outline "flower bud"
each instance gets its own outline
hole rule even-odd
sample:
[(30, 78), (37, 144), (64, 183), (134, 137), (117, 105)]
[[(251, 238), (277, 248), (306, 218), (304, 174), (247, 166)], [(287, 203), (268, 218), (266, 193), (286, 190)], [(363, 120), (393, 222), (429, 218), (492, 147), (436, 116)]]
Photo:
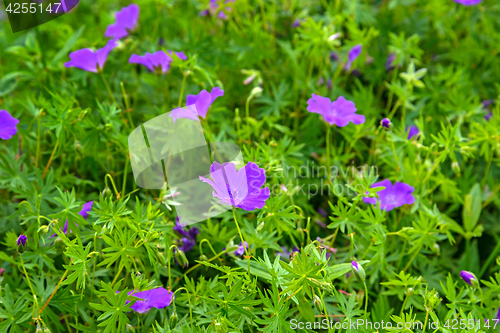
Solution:
[(351, 264), (351, 268), (354, 275), (363, 282), (365, 281), (366, 277), (365, 271), (364, 271), (363, 267), (356, 262), (357, 261), (352, 261)]
[(24, 252), (26, 247), (27, 237), (24, 235), (20, 235), (17, 241), (17, 249), (18, 253), (22, 253)]
[(135, 333), (135, 329), (132, 325), (128, 324), (126, 324), (126, 332), (129, 333)]
[(384, 127), (386, 129), (390, 129), (392, 124), (390, 120), (391, 119), (385, 118), (383, 119), (382, 119), (381, 123), (382, 127)]
[(56, 252), (60, 253), (64, 251), (65, 247), (65, 244), (63, 240), (59, 237), (58, 236), (54, 242), (54, 247), (56, 251)]
[(434, 243), (432, 250), (435, 254), (440, 255), (440, 246), (436, 243)]
[(406, 295), (409, 296), (413, 295), (414, 291), (414, 289), (410, 287), (410, 289), (409, 287), (406, 291)]
[(199, 261), (208, 261), (208, 259), (206, 255), (202, 254), (203, 255), (200, 255)]
[(176, 250), (174, 255), (175, 257), (175, 258), (181, 267), (186, 268), (184, 267), (188, 267), (189, 263), (186, 256), (184, 252), (180, 250)]
[(458, 163), (459, 162), (453, 162), (451, 166), (452, 166), (452, 170), (456, 173), (459, 173), (460, 171), (460, 167)]
[(256, 232), (260, 232), (263, 228), (265, 224), (264, 222), (261, 222), (256, 229)]
[(163, 253), (162, 252), (158, 252), (157, 255), (158, 260), (162, 266), (166, 266), (166, 261)]
[(178, 316), (176, 312), (177, 311), (174, 311), (169, 320), (169, 325), (170, 329), (174, 329), (177, 324), (178, 320)]
[(461, 273), (460, 274), (462, 279), (468, 284), (474, 287), (475, 288), (479, 288), (479, 283), (475, 275), (472, 273), (468, 271), (461, 271)]
[(103, 191), (102, 194), (104, 198), (108, 198), (112, 197), (112, 193), (111, 188), (110, 190), (107, 186)]
[(322, 311), (323, 307), (323, 305), (321, 300), (316, 294), (313, 299), (314, 299), (314, 303), (315, 307), (319, 310), (317, 311)]
[(47, 327), (46, 326), (43, 332), (46, 333), (51, 333), (51, 330)]
[(47, 225), (43, 225), (38, 229), (37, 233), (40, 234), (44, 234), (48, 232), (49, 231), (49, 227)]

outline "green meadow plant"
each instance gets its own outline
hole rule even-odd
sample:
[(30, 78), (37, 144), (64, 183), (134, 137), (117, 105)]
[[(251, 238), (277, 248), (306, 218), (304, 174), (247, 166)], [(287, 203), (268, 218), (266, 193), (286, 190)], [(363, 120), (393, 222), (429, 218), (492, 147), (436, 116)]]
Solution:
[[(432, 333), (496, 332), (500, 330), (500, 2), (493, 0), (288, 0), (143, 0), (132, 3), (125, 1), (81, 0), (71, 11), (43, 25), (13, 34), (5, 13), (7, 6), (0, 7), (0, 333), (51, 332), (158, 333), (219, 332), (377, 332)], [(139, 185), (133, 167), (136, 156), (129, 151), (129, 135), (136, 129), (166, 113), (175, 121), (199, 122), (207, 143), (236, 143), (244, 163), (219, 160), (217, 145), (210, 145), (211, 166), (193, 179), (214, 195), (206, 219), (193, 225), (179, 213), (184, 189), (166, 184), (160, 190)], [(161, 161), (163, 170), (170, 165), (167, 159)]]

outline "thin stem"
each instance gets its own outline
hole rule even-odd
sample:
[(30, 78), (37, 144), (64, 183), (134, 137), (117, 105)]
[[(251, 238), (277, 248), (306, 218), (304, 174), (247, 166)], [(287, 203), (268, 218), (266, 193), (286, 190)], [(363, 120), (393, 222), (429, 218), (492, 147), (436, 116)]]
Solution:
[(249, 116), (249, 109), (250, 95), (246, 100), (245, 109), (246, 107), (246, 114), (247, 130), (248, 138), (250, 141), (251, 137), (251, 132)]
[(396, 171), (397, 170), (399, 170), (399, 162), (398, 155), (397, 155), (394, 143), (393, 133), (391, 131), (391, 144), (395, 159), (397, 167)]
[(327, 173), (327, 179), (329, 183), (330, 181), (330, 174), (331, 170), (330, 157), (330, 151), (331, 153), (330, 144), (330, 125), (327, 125), (326, 144), (326, 155)]
[(181, 90), (178, 103), (178, 107), (181, 107), (182, 100), (185, 86), (185, 83), (187, 78), (187, 74), (185, 73), (184, 73), (181, 87)]
[(118, 105), (118, 104), (114, 96), (108, 83), (105, 78), (102, 70), (100, 70), (100, 74), (103, 81), (110, 96), (115, 104)]
[(366, 323), (367, 314), (368, 298), (368, 292), (367, 288), (366, 283), (364, 280), (363, 282), (365, 290), (365, 310), (364, 319)]
[(424, 321), (424, 325), (422, 333), (425, 333), (427, 326), (427, 324), (429, 313), (428, 309), (426, 312), (426, 316)]
[[(185, 290), (188, 295), (189, 308), (190, 314), (190, 318), (191, 330), (194, 331), (193, 324), (192, 310), (190, 294), (187, 288), (183, 287), (180, 288), (175, 291), (174, 294), (181, 290)], [(175, 307), (175, 302), (174, 305)]]
[(500, 240), (495, 234), (495, 236), (497, 243), (496, 247), (494, 249), (490, 254), (488, 258), (484, 264), (483, 263), (482, 268), (478, 276), (479, 280), (481, 278), (490, 266), (491, 263), (495, 258), (497, 254), (500, 250)]
[(124, 197), (125, 195), (126, 185), (128, 169), (129, 161), (129, 156), (128, 154), (126, 159), (124, 173), (122, 188), (121, 196)]
[[(90, 290), (90, 301), (92, 301), (93, 291), (94, 285), (95, 271), (97, 259), (97, 255), (96, 258), (94, 260), (93, 266), (91, 283)], [(97, 239), (97, 233), (95, 233), (94, 238), (94, 252), (97, 252), (97, 242), (96, 237)]]
[[(66, 276), (67, 275), (69, 271), (67, 269), (65, 272), (56, 286), (56, 287), (44, 305), (40, 311), (39, 316), (43, 312), (45, 308), (49, 303), (50, 301), (57, 291), (62, 282), (65, 280)], [(73, 261), (72, 259), (70, 263)]]
[(35, 167), (38, 167), (38, 164), (40, 155), (41, 137), (41, 119), (40, 119), (44, 111), (40, 110), (38, 116), (37, 115), (38, 120), (37, 131), (37, 144), (35, 160)]
[(406, 87), (402, 108), (403, 106), (402, 113), (402, 118), (401, 120), (402, 124), (402, 128), (404, 132), (405, 130), (405, 126), (406, 112), (407, 96), (409, 88), (408, 86)]
[(237, 227), (239, 234), (241, 240), (244, 248), (247, 260), (248, 268), (248, 274), (250, 277), (250, 256), (248, 255), (247, 246), (245, 246), (245, 242), (243, 237), (238, 223), (235, 214), (235, 210), (233, 206), (233, 210), (232, 210), (235, 223)]
[(31, 282), (24, 265), (23, 256), (24, 255), (20, 254), (21, 265), (22, 267), (27, 281), (30, 289), (34, 297), (36, 297), (35, 293), (32, 287)]
[(120, 267), (118, 271), (115, 276), (114, 280), (112, 282), (111, 287), (113, 287), (113, 286), (117, 280), (120, 274), (124, 267), (124, 265), (120, 265)]
[(44, 178), (47, 172), (54, 157), (54, 156), (59, 144), (59, 137), (56, 142), (56, 144), (54, 148), (47, 164), (42, 175), (42, 178)]

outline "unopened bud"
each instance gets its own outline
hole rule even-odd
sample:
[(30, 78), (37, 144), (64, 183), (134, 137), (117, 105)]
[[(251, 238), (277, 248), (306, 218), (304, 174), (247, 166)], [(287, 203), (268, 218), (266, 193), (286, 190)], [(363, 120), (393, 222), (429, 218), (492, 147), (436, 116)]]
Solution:
[(157, 254), (158, 260), (162, 266), (166, 266), (166, 261), (163, 253), (159, 252)]
[(413, 295), (414, 291), (414, 289), (410, 287), (410, 289), (409, 287), (406, 291), (406, 295), (409, 296)]
[(180, 250), (176, 250), (175, 254), (175, 258), (181, 267), (184, 268), (188, 267), (189, 263), (186, 256), (184, 252)]
[(48, 232), (49, 231), (49, 227), (46, 225), (42, 225), (38, 230), (38, 232), (37, 230), (38, 234), (44, 234)]
[(351, 264), (351, 268), (354, 275), (363, 282), (365, 281), (366, 277), (365, 271), (364, 270), (362, 266), (355, 261), (352, 261)]
[(256, 232), (260, 232), (264, 227), (265, 223), (263, 222), (261, 222), (256, 229)]
[(323, 305), (321, 300), (316, 294), (314, 297), (314, 303), (315, 307), (319, 310), (317, 311), (322, 311), (323, 307)]
[(107, 186), (103, 191), (102, 194), (104, 198), (108, 198), (112, 197), (112, 193), (111, 188), (110, 190)]
[(126, 332), (129, 333), (135, 333), (135, 329), (132, 325), (128, 324), (126, 324)]
[(178, 316), (176, 312), (174, 311), (169, 320), (169, 323), (170, 329), (174, 329), (177, 324), (178, 320)]
[(206, 255), (202, 254), (202, 256), (201, 254), (199, 260), (202, 261), (208, 261), (208, 257)]
[(432, 249), (435, 254), (440, 255), (440, 246), (436, 243), (435, 242)]
[(453, 162), (451, 166), (452, 166), (452, 168), (455, 173), (459, 173), (460, 171), (460, 167), (458, 163), (459, 162)]

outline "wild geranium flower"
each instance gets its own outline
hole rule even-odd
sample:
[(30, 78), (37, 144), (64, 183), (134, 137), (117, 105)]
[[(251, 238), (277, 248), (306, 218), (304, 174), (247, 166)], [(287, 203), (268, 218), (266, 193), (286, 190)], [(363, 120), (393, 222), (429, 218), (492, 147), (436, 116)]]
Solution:
[(162, 309), (170, 305), (173, 299), (173, 292), (169, 291), (162, 287), (149, 290), (135, 293), (133, 291), (128, 294), (130, 295), (139, 298), (131, 307), (132, 310), (139, 313), (146, 313), (152, 308)]
[(479, 286), (479, 283), (475, 275), (472, 273), (468, 271), (463, 270), (460, 274), (461, 278), (468, 284), (476, 288), (480, 287)]
[(240, 246), (235, 250), (234, 254), (238, 256), (245, 254), (245, 249), (249, 250), (248, 249), (248, 244), (245, 240), (245, 245), (243, 245), (243, 242), (240, 242)]
[(390, 119), (386, 118), (385, 118), (381, 121), (381, 125), (385, 128), (390, 129), (391, 122)]
[(147, 52), (144, 56), (134, 54), (129, 58), (129, 63), (134, 63), (143, 65), (147, 67), (151, 71), (158, 74), (165, 73), (169, 72), (171, 61), (172, 63), (172, 58), (163, 51), (158, 51), (152, 54)]
[(417, 138), (420, 132), (418, 128), (417, 127), (412, 125), (408, 128), (407, 126), (405, 130), (408, 131), (408, 135), (407, 139), (410, 140), (414, 137)]
[(356, 108), (354, 102), (346, 100), (344, 97), (340, 96), (337, 100), (333, 102), (328, 98), (313, 94), (312, 93), (312, 98), (308, 100), (308, 104), (307, 111), (313, 113), (317, 113), (322, 115), (325, 121), (332, 125), (336, 125), (340, 127), (343, 127), (347, 125), (351, 122), (357, 125), (361, 124), (365, 122), (365, 117), (362, 115), (356, 114)]
[(256, 209), (262, 209), (265, 205), (266, 200), (270, 197), (270, 191), (268, 187), (262, 188), (266, 180), (265, 170), (258, 167), (258, 165), (252, 162), (247, 163), (247, 165), (239, 170), (236, 170), (235, 164), (231, 162), (222, 164), (215, 162), (211, 165), (210, 172), (212, 180), (199, 176), (200, 180), (211, 185), (214, 189), (213, 196), (219, 199), (219, 203), (240, 208), (247, 211), (252, 211)]
[(136, 28), (140, 10), (138, 4), (132, 4), (123, 8), (119, 12), (115, 13), (116, 22), (108, 26), (105, 33), (105, 37), (116, 39), (120, 39), (127, 36)]
[[(91, 211), (92, 205), (93, 205), (93, 201), (89, 201), (83, 205), (82, 209), (78, 214), (82, 216), (85, 219), (89, 218), (88, 217), (88, 212)], [(68, 225), (68, 221), (66, 220), (63, 230), (63, 234), (67, 234)], [(57, 236), (57, 234), (55, 233), (48, 238), (51, 238)]]
[(350, 70), (354, 61), (359, 57), (362, 52), (362, 46), (363, 45), (359, 44), (350, 49), (350, 50), (348, 53), (348, 60), (345, 66), (345, 70), (348, 71)]
[[(203, 118), (206, 118), (209, 108), (218, 96), (219, 97), (224, 96), (224, 91), (219, 88), (220, 87), (216, 87), (211, 90), (210, 94), (207, 90), (203, 90), (197, 95), (188, 95), (187, 98), (186, 107), (193, 106), (196, 108), (196, 112)], [(177, 117), (191, 118), (190, 113), (186, 111), (185, 112), (186, 108), (177, 108), (172, 111), (171, 116), (174, 117), (174, 122)]]
[(196, 237), (199, 233), (199, 229), (195, 227), (191, 228), (192, 229), (187, 230), (186, 226), (180, 223), (180, 221), (179, 217), (177, 217), (175, 226), (173, 228), (174, 232), (176, 232), (180, 235), (183, 236), (181, 240), (181, 245), (177, 247), (185, 253), (189, 251), (195, 246), (196, 242)]
[(167, 50), (167, 52), (171, 57), (173, 52), (174, 53), (176, 53), (174, 54), (182, 60), (187, 60), (188, 58), (184, 53), (183, 51), (179, 52), (174, 52), (170, 50)]
[(452, 0), (455, 1), (457, 3), (461, 4), (465, 6), (469, 6), (476, 5), (482, 2), (482, 0)]
[(105, 47), (102, 48), (95, 51), (89, 48), (82, 49), (71, 53), (69, 56), (71, 60), (63, 65), (67, 67), (75, 67), (91, 72), (98, 72), (103, 70), (106, 61), (108, 56), (109, 52), (119, 44), (115, 40), (110, 40)]
[[(415, 199), (412, 193), (414, 192), (414, 188), (407, 184), (399, 182), (395, 182), (393, 186), (389, 178), (382, 181), (371, 185), (372, 188), (380, 187), (384, 187), (386, 188), (378, 192), (378, 194), (380, 201), (380, 206), (381, 210), (390, 211), (395, 208), (402, 206), (406, 204), (410, 205), (414, 203)], [(366, 203), (376, 205), (377, 203), (377, 198), (364, 197), (363, 200)]]
[(17, 133), (17, 125), (20, 121), (11, 116), (10, 113), (5, 110), (0, 110), (0, 139), (4, 140), (8, 140), (9, 139)]

